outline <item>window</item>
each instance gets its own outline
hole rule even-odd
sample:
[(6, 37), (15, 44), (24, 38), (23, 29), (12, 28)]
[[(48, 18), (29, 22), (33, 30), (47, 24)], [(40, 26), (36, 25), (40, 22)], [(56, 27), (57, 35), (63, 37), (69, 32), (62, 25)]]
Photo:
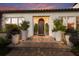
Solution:
[(76, 17), (67, 17), (68, 20), (67, 25), (68, 23), (68, 28), (74, 28), (75, 30), (76, 26)]
[(75, 21), (76, 17), (68, 17), (68, 23), (75, 23)]
[(19, 25), (23, 22), (22, 21), (26, 20), (22, 17), (6, 17), (6, 19), (5, 23), (8, 24), (15, 24)]
[(76, 19), (77, 24), (79, 24), (79, 16), (76, 17), (77, 21)]
[(17, 22), (18, 18), (13, 18), (11, 19), (12, 21), (11, 20), (12, 24), (19, 24)]
[(5, 23), (7, 24), (11, 24), (11, 18), (6, 18), (5, 21), (6, 19)]
[(79, 16), (77, 16), (76, 19), (76, 27), (79, 31)]

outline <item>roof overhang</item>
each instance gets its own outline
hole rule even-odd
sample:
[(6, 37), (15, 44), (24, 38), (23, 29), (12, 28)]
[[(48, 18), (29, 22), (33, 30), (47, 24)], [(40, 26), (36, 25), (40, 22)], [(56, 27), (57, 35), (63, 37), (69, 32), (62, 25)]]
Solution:
[(68, 8), (66, 9), (48, 9), (44, 10), (46, 9), (42, 10), (4, 10), (0, 11), (0, 13), (34, 13), (47, 12), (68, 12), (79, 11), (79, 8)]

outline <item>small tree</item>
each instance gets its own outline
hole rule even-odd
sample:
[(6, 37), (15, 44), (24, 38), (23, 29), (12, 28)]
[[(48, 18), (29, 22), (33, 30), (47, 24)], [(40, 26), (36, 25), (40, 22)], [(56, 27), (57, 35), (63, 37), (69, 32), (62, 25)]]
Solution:
[(37, 34), (38, 28), (38, 24), (35, 24), (34, 27), (34, 34)]
[(27, 30), (29, 27), (29, 22), (23, 21), (21, 25), (21, 29), (23, 30)]
[(57, 31), (65, 31), (66, 27), (63, 25), (62, 20), (63, 19), (57, 19), (55, 20), (54, 21), (54, 27), (55, 25), (54, 30)]
[(49, 30), (48, 22), (47, 24), (46, 22), (45, 27), (46, 34), (48, 34)]

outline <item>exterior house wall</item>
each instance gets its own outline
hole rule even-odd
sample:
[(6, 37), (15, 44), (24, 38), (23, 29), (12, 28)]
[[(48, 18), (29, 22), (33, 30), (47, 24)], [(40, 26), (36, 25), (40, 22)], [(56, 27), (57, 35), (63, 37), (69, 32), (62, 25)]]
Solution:
[(0, 31), (2, 27), (2, 14), (0, 14)]
[(79, 8), (79, 3), (78, 3), (74, 6), (72, 7), (74, 8)]
[[(50, 12), (43, 13), (39, 12), (41, 13), (4, 13), (3, 16), (2, 21), (3, 19), (3, 24), (2, 24), (4, 28), (5, 26), (4, 27), (5, 23), (4, 21), (6, 17), (24, 17), (26, 21), (30, 21), (30, 26), (28, 30), (28, 37), (32, 36), (34, 32), (33, 31), (34, 27), (33, 29), (34, 25), (33, 20), (33, 16), (49, 16), (48, 22), (49, 28), (49, 36), (52, 36), (53, 22), (54, 19), (59, 16), (70, 17), (74, 17), (79, 16), (79, 12), (54, 12), (50, 13)], [(76, 26), (76, 19), (77, 18), (73, 19), (75, 23), (75, 28)], [(65, 19), (64, 18), (64, 20), (65, 20)]]

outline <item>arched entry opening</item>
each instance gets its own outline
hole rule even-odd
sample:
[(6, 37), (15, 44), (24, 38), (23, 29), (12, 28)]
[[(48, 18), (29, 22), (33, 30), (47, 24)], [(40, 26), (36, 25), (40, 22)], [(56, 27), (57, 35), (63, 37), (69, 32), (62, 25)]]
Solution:
[(40, 18), (38, 22), (38, 35), (44, 35), (44, 19), (42, 18)]

